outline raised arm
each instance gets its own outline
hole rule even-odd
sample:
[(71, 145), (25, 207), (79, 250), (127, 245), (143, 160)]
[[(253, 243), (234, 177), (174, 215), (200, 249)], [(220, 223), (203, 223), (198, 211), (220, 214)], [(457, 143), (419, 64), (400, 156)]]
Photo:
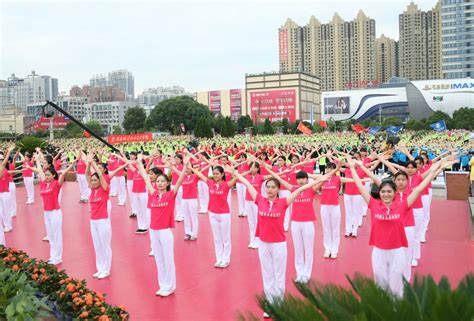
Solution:
[(316, 185), (321, 184), (319, 183), (323, 182), (329, 178), (329, 174), (327, 174), (322, 176), (310, 183), (304, 185), (300, 187), (290, 194), (286, 199), (288, 205), (289, 205), (305, 190), (311, 188)]
[(9, 158), (13, 147), (9, 147), (7, 150), (7, 152), (5, 156), (4, 154), (4, 158), (1, 164), (0, 165), (0, 178), (2, 178)]
[(147, 189), (149, 194), (153, 194), (156, 191), (151, 182), (146, 170), (143, 165), (141, 153), (138, 158), (137, 165), (139, 173), (143, 178)]
[(377, 177), (374, 173), (363, 165), (362, 162), (357, 162), (357, 163), (359, 166), (372, 181), (378, 186), (380, 186), (381, 182), (381, 179)]
[(104, 177), (102, 172), (99, 169), (96, 163), (97, 162), (93, 162), (91, 163), (93, 168), (97, 174), (98, 175), (101, 186), (104, 190), (107, 190), (108, 186), (107, 187), (107, 183)]
[(74, 164), (74, 162), (72, 162), (59, 177), (58, 180), (58, 184), (61, 185), (64, 183), (66, 174), (73, 168)]
[(271, 177), (272, 177), (278, 180), (280, 183), (282, 185), (287, 189), (290, 191), (292, 190), (294, 186), (288, 182), (282, 179), (281, 177), (271, 170), (271, 168), (268, 168), (267, 170)]
[(236, 173), (236, 176), (239, 181), (247, 187), (247, 190), (254, 201), (256, 200), (258, 193), (256, 190), (248, 180), (243, 176), (239, 173)]
[(109, 172), (109, 177), (112, 178), (121, 170), (123, 170), (128, 164), (126, 163), (122, 165), (118, 167), (118, 168), (111, 172)]
[(347, 157), (347, 162), (349, 165), (354, 181), (366, 203), (369, 203), (370, 199), (371, 196), (370, 196), (369, 192), (367, 192), (362, 182), (355, 169), (355, 161), (351, 157)]

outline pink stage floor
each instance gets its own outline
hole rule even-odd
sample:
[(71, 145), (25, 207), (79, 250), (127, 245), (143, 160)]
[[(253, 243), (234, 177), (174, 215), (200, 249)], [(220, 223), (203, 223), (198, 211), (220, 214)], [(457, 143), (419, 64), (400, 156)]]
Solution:
[[(249, 236), (247, 219), (238, 217), (236, 211), (236, 198), (234, 194), (234, 209), (232, 221), (232, 258), (230, 267), (223, 270), (214, 268), (215, 259), (211, 231), (207, 215), (199, 215), (199, 236), (196, 242), (183, 241), (183, 223), (178, 223), (174, 232), (177, 276), (177, 289), (175, 295), (167, 298), (156, 297), (154, 292), (158, 289), (156, 265), (153, 258), (148, 256), (150, 244), (148, 235), (135, 235), (136, 220), (128, 218), (130, 207), (118, 207), (114, 197), (112, 217), (113, 241), (113, 260), (111, 277), (103, 280), (93, 279), (91, 275), (95, 272), (95, 261), (89, 225), (89, 215), (86, 204), (78, 203), (78, 185), (67, 181), (64, 188), (63, 205), (63, 225), (64, 253), (62, 267), (73, 277), (86, 279), (90, 288), (106, 294), (108, 303), (123, 304), (130, 313), (132, 320), (235, 320), (239, 312), (253, 311), (257, 316), (263, 315), (256, 303), (255, 295), (263, 291), (257, 251), (247, 249)], [(422, 274), (430, 273), (437, 279), (446, 274), (455, 286), (463, 276), (474, 269), (474, 243), (471, 239), (468, 203), (463, 201), (435, 200), (432, 205), (432, 218), (426, 244), (422, 245), (422, 259), (419, 266), (413, 271)], [(364, 224), (357, 238), (344, 238), (341, 234), (341, 244), (338, 259), (323, 259), (322, 232), (320, 219), (316, 224), (315, 259), (312, 277), (325, 283), (332, 282), (348, 286), (345, 276), (360, 272), (371, 276), (370, 254), (372, 249), (368, 246), (369, 220), (364, 217)], [(43, 220), (42, 201), (37, 195), (35, 205), (24, 205), (25, 190), (20, 186), (17, 190), (18, 207), (17, 216), (14, 220), (14, 230), (6, 235), (8, 245), (25, 251), (31, 256), (46, 260), (49, 256), (49, 244), (42, 241), (45, 231)], [(296, 293), (292, 280), (295, 276), (292, 239), (288, 233), (287, 292)]]

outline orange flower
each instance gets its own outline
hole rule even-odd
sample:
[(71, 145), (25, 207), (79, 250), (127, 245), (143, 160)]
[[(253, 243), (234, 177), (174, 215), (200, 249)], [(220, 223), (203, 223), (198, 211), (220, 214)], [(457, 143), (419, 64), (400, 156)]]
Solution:
[(15, 262), (17, 260), (14, 256), (11, 260), (13, 261), (11, 262)]
[(105, 307), (101, 307), (100, 310), (100, 312), (104, 314), (106, 311)]
[(71, 293), (75, 292), (76, 290), (76, 286), (75, 288), (74, 284), (70, 283), (66, 286), (66, 290)]
[(76, 292), (72, 294), (72, 298), (80, 297), (78, 296), (81, 295), (77, 292)]
[(6, 257), (4, 258), (3, 259), (4, 262), (8, 262), (11, 260), (7, 257)]
[(83, 302), (83, 300), (78, 297), (74, 299), (73, 298), (73, 303), (76, 305), (81, 305)]
[(103, 300), (104, 300), (104, 296), (102, 294), (97, 292), (96, 295), (98, 299)]
[(125, 310), (125, 306), (121, 305), (118, 305), (118, 308), (122, 310)]
[(38, 279), (38, 275), (36, 274), (34, 274), (31, 276), (32, 280), (36, 280), (35, 281)]
[(88, 316), (88, 312), (86, 311), (84, 312), (82, 312), (79, 317), (83, 319), (87, 318)]
[(103, 302), (98, 301), (100, 302), (96, 302), (95, 305), (97, 307), (101, 307), (102, 303)]
[(109, 321), (110, 319), (107, 315), (103, 315), (99, 317), (98, 320), (99, 321)]
[(63, 284), (65, 283), (65, 280), (62, 280), (58, 283)]
[(43, 282), (47, 280), (48, 280), (49, 277), (47, 275), (43, 275), (41, 278), (41, 282), (42, 280)]
[(16, 265), (13, 265), (12, 269), (15, 273), (16, 272), (19, 270), (19, 267)]
[(92, 295), (88, 293), (88, 295), (87, 293), (84, 297), (84, 300), (86, 304), (87, 305), (89, 306), (93, 304), (93, 299)]
[(45, 269), (43, 268), (41, 268), (40, 271), (41, 273), (45, 273)]
[(33, 271), (33, 273), (37, 273), (38, 271), (38, 269), (36, 267)]
[(59, 295), (60, 299), (64, 298), (65, 294), (65, 292), (61, 292)]

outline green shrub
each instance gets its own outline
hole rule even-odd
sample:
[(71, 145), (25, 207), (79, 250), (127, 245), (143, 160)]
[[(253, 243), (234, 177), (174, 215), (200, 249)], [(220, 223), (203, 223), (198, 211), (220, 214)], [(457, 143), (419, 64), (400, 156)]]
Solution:
[(33, 153), (37, 147), (44, 148), (48, 145), (45, 141), (39, 138), (31, 136), (24, 136), (17, 144), (17, 145), (22, 153), (29, 152), (29, 153)]
[[(360, 321), (398, 321), (402, 320), (417, 321), (440, 321), (445, 320), (468, 321), (474, 320), (474, 274), (470, 273), (461, 281), (456, 289), (452, 289), (446, 277), (442, 278), (437, 284), (431, 276), (415, 277), (412, 284), (405, 282), (403, 299), (396, 297), (376, 285), (373, 279), (362, 276), (358, 274), (352, 280), (348, 278), (351, 288), (347, 288), (330, 284), (324, 285), (313, 281), (309, 285), (295, 284), (304, 298), (291, 295), (287, 295), (283, 301), (277, 301), (271, 304), (262, 296), (258, 296), (259, 305), (276, 321), (319, 321), (347, 320)], [(250, 313), (246, 315), (240, 315), (240, 320), (256, 320), (260, 319)]]
[(11, 269), (6, 268), (4, 263), (0, 260), (0, 320), (38, 320), (36, 319), (49, 315), (45, 312), (49, 311), (49, 307), (45, 304), (46, 298), (40, 300), (35, 296), (39, 291), (28, 283), (26, 274), (12, 271)]

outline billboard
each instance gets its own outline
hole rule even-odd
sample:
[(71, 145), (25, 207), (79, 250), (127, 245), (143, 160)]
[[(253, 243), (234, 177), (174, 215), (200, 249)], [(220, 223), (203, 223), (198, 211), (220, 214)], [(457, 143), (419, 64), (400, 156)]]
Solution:
[(288, 30), (280, 30), (279, 35), (279, 51), (280, 61), (288, 61)]
[(349, 114), (350, 112), (350, 101), (349, 97), (345, 96), (347, 97), (332, 97), (324, 98), (324, 112), (326, 115), (343, 114)]
[(271, 121), (277, 121), (286, 118), (292, 123), (296, 120), (296, 89), (289, 89), (285, 90), (274, 90), (250, 92), (250, 99), (251, 117), (258, 122), (262, 122), (267, 118)]
[(151, 133), (145, 133), (141, 134), (137, 134), (119, 135), (109, 135), (108, 138), (108, 143), (111, 144), (116, 144), (134, 142), (145, 142), (152, 141), (153, 139), (153, 134)]
[(211, 112), (215, 114), (220, 113), (221, 111), (221, 96), (220, 91), (210, 91), (209, 94), (209, 107)]
[[(69, 122), (70, 122), (69, 118), (62, 116), (54, 116), (52, 117), (53, 123), (53, 129), (64, 129)], [(37, 131), (38, 130), (48, 130), (50, 127), (50, 120), (51, 118), (42, 117), (38, 118), (40, 119), (34, 124), (33, 125), (33, 130)]]
[(231, 89), (230, 92), (230, 107), (231, 117), (233, 120), (237, 120), (241, 115), (242, 103), (241, 90), (239, 89)]

